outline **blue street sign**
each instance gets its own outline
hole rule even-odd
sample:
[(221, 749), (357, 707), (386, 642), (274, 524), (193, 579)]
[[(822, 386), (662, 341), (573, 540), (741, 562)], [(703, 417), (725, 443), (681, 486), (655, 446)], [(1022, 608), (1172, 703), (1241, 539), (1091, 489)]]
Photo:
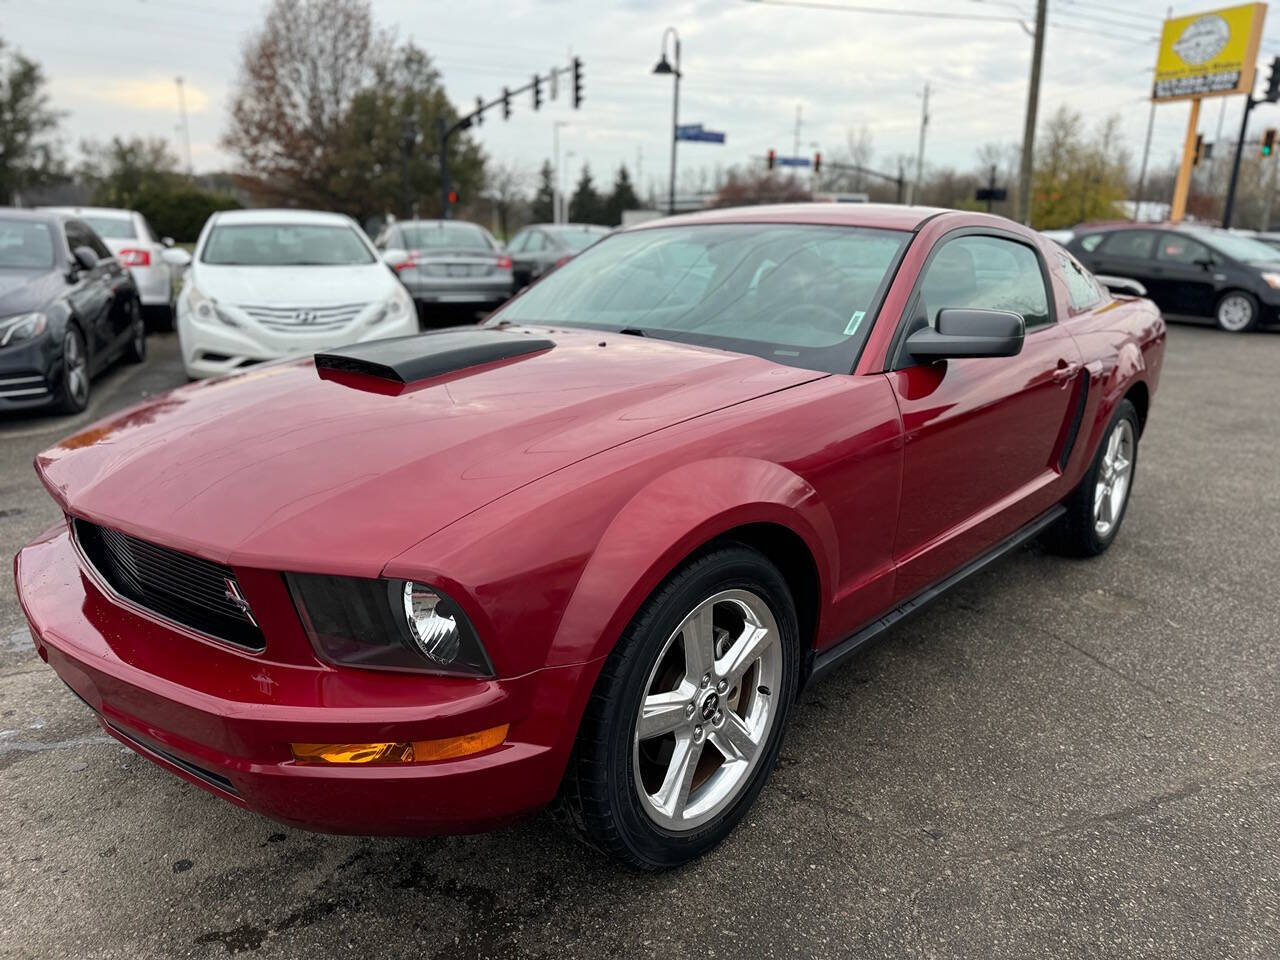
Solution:
[(774, 165), (782, 167), (808, 167), (812, 164), (809, 157), (776, 156)]
[(725, 133), (704, 129), (703, 124), (689, 124), (687, 125), (677, 125), (676, 130), (676, 139), (681, 140), (725, 144)]

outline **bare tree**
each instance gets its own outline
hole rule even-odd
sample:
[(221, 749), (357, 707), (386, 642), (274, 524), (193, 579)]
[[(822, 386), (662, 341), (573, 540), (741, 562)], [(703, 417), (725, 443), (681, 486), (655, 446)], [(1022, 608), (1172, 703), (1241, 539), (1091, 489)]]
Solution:
[(391, 59), (392, 35), (375, 27), (368, 0), (274, 0), (261, 31), (249, 39), (243, 51), (240, 78), (231, 103), (231, 125), (222, 142), (283, 201), (326, 206), (339, 205), (332, 185), (341, 173), (332, 145), (341, 142), (343, 125), (354, 98), (374, 82), (378, 66)]
[(505, 238), (511, 237), (510, 221), (517, 209), (527, 205), (527, 189), (530, 182), (529, 171), (513, 161), (489, 164), (486, 178), (488, 191), (497, 212), (501, 235)]

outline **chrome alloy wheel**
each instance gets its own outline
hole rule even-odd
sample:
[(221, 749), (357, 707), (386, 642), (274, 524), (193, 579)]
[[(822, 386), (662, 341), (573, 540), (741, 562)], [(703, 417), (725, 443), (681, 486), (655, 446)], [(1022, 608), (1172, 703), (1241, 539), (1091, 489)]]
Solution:
[(783, 683), (783, 651), (780, 631), (771, 610), (761, 597), (747, 590), (733, 589), (713, 594), (694, 608), (668, 638), (648, 678), (634, 729), (632, 759), (636, 788), (646, 813), (659, 827), (678, 832), (693, 830), (728, 808), (748, 783), (777, 717)]
[(1134, 428), (1130, 419), (1122, 418), (1115, 423), (1108, 437), (1097, 476), (1093, 505), (1093, 516), (1096, 536), (1104, 539), (1111, 534), (1121, 515), (1131, 484), (1135, 442)]
[(1231, 332), (1240, 332), (1246, 330), (1253, 320), (1254, 308), (1252, 302), (1242, 294), (1232, 294), (1223, 298), (1218, 307), (1217, 318), (1219, 325), (1225, 330)]
[(89, 376), (83, 342), (74, 330), (68, 330), (64, 340), (64, 367), (65, 389), (78, 408), (86, 404), (89, 388)]

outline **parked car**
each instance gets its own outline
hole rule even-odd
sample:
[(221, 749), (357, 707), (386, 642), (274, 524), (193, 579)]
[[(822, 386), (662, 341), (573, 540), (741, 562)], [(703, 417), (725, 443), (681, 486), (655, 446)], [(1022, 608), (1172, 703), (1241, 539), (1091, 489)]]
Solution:
[(510, 297), (513, 291), (512, 260), (495, 238), (480, 225), (455, 220), (410, 220), (391, 223), (378, 235), (376, 243), (387, 263), (393, 267), (419, 307), (422, 318), (429, 325), (438, 325), (438, 318), (449, 317), (449, 308), (461, 308), (473, 311), (494, 308)]
[(1074, 235), (1073, 229), (1050, 229), (1039, 231), (1041, 235), (1050, 239), (1064, 246), (1070, 242)]
[(508, 246), (512, 259), (515, 289), (522, 289), (552, 270), (567, 263), (570, 259), (608, 234), (610, 228), (589, 224), (530, 224), (517, 233)]
[(411, 299), (356, 223), (344, 215), (304, 210), (237, 210), (214, 213), (202, 229), (188, 276), (178, 300), (178, 330), (184, 367), (191, 378), (210, 377), (239, 370), (264, 361), (359, 342), (416, 333), (419, 327)]
[(1261, 231), (1248, 234), (1255, 239), (1280, 252), (1280, 232)]
[(1123, 223), (1078, 227), (1067, 247), (1093, 272), (1137, 279), (1162, 311), (1170, 315), (1213, 318), (1224, 331), (1243, 332), (1280, 321), (1280, 250), (1253, 238), (1222, 229), (1198, 225)]
[(137, 286), (143, 307), (154, 329), (172, 329), (176, 280), (191, 258), (169, 237), (159, 237), (141, 213), (132, 210), (100, 207), (48, 207), (42, 209), (77, 218), (94, 230), (121, 264), (129, 269)]
[(1160, 374), (1166, 328), (1150, 301), (1109, 295), (1063, 248), (999, 216), (902, 206), (804, 204), (705, 212), (615, 232), (475, 326), (344, 348), (154, 398), (38, 455), (35, 468), (66, 516), (16, 557), (17, 589), (40, 654), (100, 718), (108, 732), (164, 768), (232, 802), (310, 829), (398, 835), (476, 830), (508, 822), (562, 797), (568, 819), (598, 848), (638, 868), (672, 867), (708, 850), (744, 818), (769, 776), (796, 693), (926, 602), (1035, 535), (1069, 555), (1097, 555), (1113, 544), (1126, 513), (1140, 441)]
[(0, 411), (53, 407), (69, 413), (81, 412), (89, 403), (92, 378), (120, 358), (139, 363), (146, 357), (145, 325), (136, 283), (85, 221), (61, 213), (0, 208)]

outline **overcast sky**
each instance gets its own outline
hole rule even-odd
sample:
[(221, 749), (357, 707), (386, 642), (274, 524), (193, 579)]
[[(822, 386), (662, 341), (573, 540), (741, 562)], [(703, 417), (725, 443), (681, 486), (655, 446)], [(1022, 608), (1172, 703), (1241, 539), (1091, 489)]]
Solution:
[[(800, 153), (839, 151), (850, 129), (868, 127), (880, 165), (916, 151), (922, 85), (932, 84), (926, 163), (969, 170), (982, 143), (1020, 141), (1032, 43), (1015, 19), (1030, 14), (1035, 0), (827, 0), (842, 3), (949, 14), (950, 19), (783, 7), (740, 0), (470, 0), (464, 2), (374, 0), (376, 20), (429, 50), (456, 105), (470, 104), (578, 55), (585, 63), (585, 104), (574, 112), (564, 94), (535, 114), (527, 98), (517, 102), (509, 123), (493, 115), (476, 134), (491, 158), (535, 170), (552, 152), (552, 122), (565, 121), (560, 137), (570, 177), (586, 160), (600, 181), (620, 163), (640, 167), (642, 186), (665, 187), (671, 124), (671, 78), (651, 75), (665, 26), (678, 29), (684, 49), (680, 120), (726, 132), (726, 146), (682, 142), (679, 168), (730, 166), (762, 155), (771, 147), (788, 154), (793, 150), (797, 107), (801, 109)], [(175, 75), (185, 78), (194, 164), (198, 172), (231, 168), (235, 161), (218, 147), (245, 37), (262, 23), (267, 0), (0, 0), (0, 37), (44, 64), (56, 106), (65, 111), (68, 142), (119, 135), (163, 136), (178, 144)], [(1157, 33), (1168, 4), (1151, 0), (1051, 0), (1040, 116), (1067, 102), (1093, 117), (1117, 112), (1124, 119), (1125, 145), (1137, 158), (1145, 131)], [(1152, 163), (1163, 163), (1180, 148), (1188, 107), (1174, 103), (1157, 108)], [(1280, 54), (1280, 13), (1273, 12), (1262, 57)], [(1208, 102), (1200, 124), (1211, 140), (1218, 130), (1220, 104)], [(1257, 127), (1280, 123), (1280, 107), (1267, 105), (1254, 112)], [(1240, 98), (1232, 98), (1225, 112), (1224, 137), (1239, 123)], [(1175, 16), (1220, 5), (1175, 3)]]

